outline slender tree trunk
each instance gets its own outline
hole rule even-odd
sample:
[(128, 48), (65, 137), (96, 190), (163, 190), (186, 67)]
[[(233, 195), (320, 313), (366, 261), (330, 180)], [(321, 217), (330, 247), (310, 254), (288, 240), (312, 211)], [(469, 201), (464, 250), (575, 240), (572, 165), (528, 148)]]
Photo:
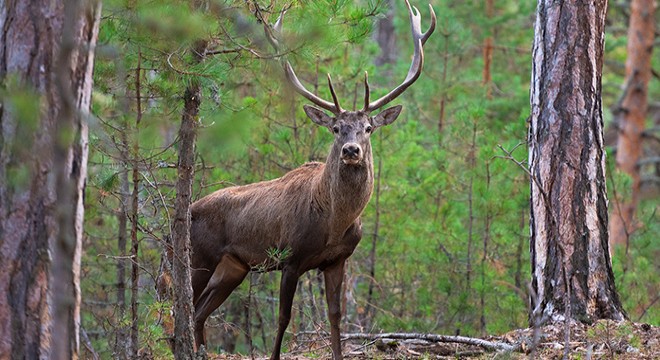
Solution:
[(622, 204), (618, 203), (624, 199), (617, 199), (612, 210), (612, 220), (610, 224), (611, 244), (627, 244), (631, 233), (636, 229), (635, 211), (640, 200), (641, 181), (639, 161), (642, 157), (642, 137), (645, 127), (648, 105), (648, 84), (651, 77), (651, 59), (655, 35), (655, 0), (632, 0), (628, 32), (628, 37), (626, 69), (626, 84), (621, 108), (617, 109), (619, 121), (619, 128), (616, 158), (617, 167), (631, 177), (632, 181), (631, 197)]
[[(15, 358), (35, 358), (77, 359), (79, 348), (80, 311), (80, 267), (83, 215), (83, 198), (87, 161), (87, 118), (90, 106), (95, 45), (100, 17), (100, 4), (92, 2), (14, 1), (0, 4), (1, 42), (0, 53), (0, 80), (7, 91), (0, 107), (0, 254), (0, 329), (0, 355)], [(21, 105), (33, 111), (21, 111)], [(23, 94), (25, 98), (19, 99), (15, 94)]]
[[(474, 231), (474, 223), (475, 219), (474, 212), (473, 196), (474, 190), (474, 175), (470, 173), (470, 177), (468, 185), (468, 234), (466, 254), (466, 276), (465, 291), (467, 295), (467, 299), (471, 299), (472, 291), (472, 274), (473, 270), (472, 265), (472, 254)], [(476, 121), (473, 124), (473, 131), (471, 144), (468, 156), (468, 164), (470, 172), (474, 171), (476, 167), (476, 144), (477, 126)]]
[[(389, 10), (384, 17), (378, 20), (375, 35), (376, 40), (379, 45), (380, 53), (375, 62), (375, 66), (390, 65), (395, 63), (397, 59), (395, 30), (394, 25), (394, 12), (391, 0), (384, 0), (384, 4)], [(392, 75), (388, 73), (384, 75), (388, 78)]]
[[(482, 73), (483, 83), (487, 88), (487, 92), (486, 95), (488, 99), (492, 98), (492, 87), (491, 85), (492, 77), (491, 73), (492, 69), (493, 39), (492, 30), (493, 32), (492, 26), (489, 25), (485, 28), (488, 32), (488, 36), (485, 38), (483, 48), (483, 57), (484, 65)], [(491, 20), (494, 14), (494, 0), (486, 0), (486, 16), (488, 20)]]
[[(125, 325), (126, 307), (126, 263), (121, 257), (117, 262), (117, 306), (119, 314), (119, 324), (116, 329), (114, 357), (121, 360), (128, 358), (129, 341), (128, 337), (127, 328)], [(125, 169), (120, 175), (120, 197), (121, 201), (119, 213), (117, 214), (118, 220), (118, 239), (117, 244), (119, 256), (124, 257), (127, 252), (128, 215), (129, 187), (128, 173)], [(126, 140), (126, 129), (124, 129), (122, 135), (122, 145), (125, 150), (129, 142)], [(125, 152), (122, 152), (124, 167), (128, 170), (128, 158)]]
[(141, 52), (138, 48), (138, 59), (135, 76), (136, 98), (136, 117), (133, 142), (132, 147), (132, 182), (133, 186), (131, 196), (131, 299), (130, 358), (138, 359), (139, 345), (138, 301), (139, 291), (139, 260), (138, 256), (139, 252), (138, 229), (139, 213), (139, 185), (140, 181), (139, 174), (139, 134), (140, 124), (142, 116), (140, 83), (141, 75)]
[(192, 187), (194, 172), (196, 130), (201, 97), (200, 84), (194, 80), (186, 90), (184, 97), (184, 108), (179, 135), (179, 154), (177, 192), (175, 206), (175, 214), (172, 234), (174, 254), (172, 264), (172, 273), (175, 290), (174, 296), (175, 334), (174, 355), (176, 359), (191, 359), (194, 353), (193, 349), (194, 343), (192, 318), (194, 310), (192, 302), (193, 295), (191, 282), (190, 255), (190, 231), (191, 217), (190, 210)]
[[(487, 336), (486, 325), (487, 327), (486, 318), (485, 301), (487, 288), (486, 287), (486, 267), (488, 256), (488, 247), (491, 237), (491, 227), (493, 215), (489, 206), (486, 205), (485, 225), (483, 237), (483, 249), (480, 267), (481, 267), (481, 278), (480, 301), (480, 332), (483, 336)], [(490, 192), (490, 186), (491, 180), (489, 164), (487, 162), (486, 167), (486, 192)]]
[[(440, 108), (439, 112), (437, 129), (438, 131), (438, 140), (440, 145), (442, 145), (442, 138), (443, 130), (445, 123), (446, 119), (446, 109), (448, 98), (447, 91), (443, 89), (441, 95), (440, 100)], [(447, 76), (449, 64), (449, 47), (450, 33), (445, 32), (443, 34), (442, 32), (444, 47), (443, 46), (442, 56), (443, 61), (441, 84), (444, 89), (447, 84)]]
[[(174, 290), (173, 308), (175, 320), (174, 339), (174, 355), (176, 359), (192, 359), (194, 352), (193, 319), (194, 309), (192, 301), (193, 295), (191, 280), (191, 263), (190, 256), (191, 250), (190, 239), (192, 186), (194, 178), (195, 150), (196, 131), (201, 100), (201, 92), (200, 83), (195, 79), (191, 79), (184, 95), (184, 107), (179, 134), (179, 150), (177, 191), (175, 205), (175, 214), (172, 232), (173, 249), (172, 272)], [(201, 62), (207, 45), (205, 41), (199, 41), (194, 45), (195, 62)]]
[(609, 251), (607, 225), (607, 196), (605, 182), (605, 160), (601, 96), (601, 76), (603, 56), (604, 24), (607, 0), (598, 0), (594, 2), (538, 0), (533, 57), (531, 103), (532, 111), (529, 138), (529, 163), (531, 174), (530, 250), (531, 254), (533, 298), (538, 300), (532, 307), (531, 321), (540, 318), (544, 321), (559, 321), (568, 316), (576, 320), (586, 322), (604, 318), (620, 320), (626, 317), (616, 292)]
[(130, 101), (131, 96), (129, 92), (128, 77), (123, 64), (117, 68), (119, 69), (119, 78), (126, 79), (126, 82), (122, 82), (123, 88), (118, 94), (119, 103), (124, 115), (120, 136), (121, 145), (119, 153), (122, 163), (120, 179), (120, 209), (117, 215), (118, 219), (118, 234), (117, 241), (118, 253), (121, 258), (117, 262), (117, 306), (119, 314), (118, 324), (115, 330), (115, 344), (113, 358), (121, 360), (128, 359), (131, 348), (129, 333), (129, 327), (126, 319), (127, 309), (126, 288), (127, 290), (126, 273), (126, 264), (128, 237), (129, 230), (128, 225), (131, 196), (130, 190), (129, 171), (131, 164), (130, 146), (128, 134), (131, 128), (129, 123)]

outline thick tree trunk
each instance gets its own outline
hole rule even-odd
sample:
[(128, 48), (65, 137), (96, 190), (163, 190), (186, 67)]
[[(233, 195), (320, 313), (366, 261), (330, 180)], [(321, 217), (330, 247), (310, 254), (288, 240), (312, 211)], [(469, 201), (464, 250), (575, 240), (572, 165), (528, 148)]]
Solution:
[[(80, 314), (80, 264), (82, 237), (83, 199), (88, 149), (86, 120), (91, 102), (93, 60), (100, 16), (100, 3), (34, 1), (9, 1), (0, 5), (0, 22), (2, 26), (0, 56), (0, 78), (4, 87), (9, 90), (0, 109), (0, 264), (0, 348), (0, 354), (14, 358), (78, 358)], [(26, 97), (14, 96), (23, 93)]]
[(601, 97), (601, 73), (602, 69), (606, 0), (592, 2), (539, 0), (538, 4), (533, 55), (531, 102), (532, 113), (529, 140), (529, 165), (531, 173), (531, 213), (530, 217), (531, 239), (530, 245), (532, 272), (533, 299), (531, 321), (533, 326), (539, 318), (543, 321), (559, 321), (567, 317), (585, 322), (603, 318), (620, 320), (626, 317), (615, 289), (608, 243), (607, 196), (605, 182), (605, 153), (603, 147), (603, 127)]
[[(619, 129), (616, 158), (617, 167), (631, 177), (632, 181), (631, 197), (626, 200), (618, 198), (612, 210), (612, 220), (610, 224), (611, 244), (623, 244), (628, 242), (629, 236), (636, 228), (635, 219), (635, 212), (640, 199), (641, 181), (639, 161), (642, 157), (642, 135), (645, 129), (645, 124), (648, 106), (648, 84), (651, 77), (651, 59), (655, 35), (655, 0), (632, 0), (628, 32), (625, 91), (619, 112)], [(618, 203), (625, 200), (623, 204)]]

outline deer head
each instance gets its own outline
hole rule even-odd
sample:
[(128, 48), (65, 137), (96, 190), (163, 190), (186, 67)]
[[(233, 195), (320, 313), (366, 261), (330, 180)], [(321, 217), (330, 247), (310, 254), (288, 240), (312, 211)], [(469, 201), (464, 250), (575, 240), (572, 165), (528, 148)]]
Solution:
[[(367, 71), (365, 72), (364, 83), (365, 92), (363, 109), (356, 111), (350, 111), (342, 108), (335, 93), (330, 74), (328, 74), (328, 84), (332, 98), (332, 102), (323, 99), (306, 89), (299, 80), (289, 61), (283, 61), (285, 75), (288, 81), (298, 93), (319, 107), (332, 113), (331, 117), (322, 110), (313, 106), (305, 105), (304, 110), (307, 115), (314, 123), (328, 128), (335, 134), (335, 140), (333, 150), (338, 152), (341, 162), (346, 165), (356, 166), (364, 163), (365, 155), (370, 156), (370, 144), (369, 137), (378, 127), (391, 124), (401, 112), (402, 106), (398, 105), (387, 109), (374, 116), (370, 114), (383, 107), (395, 99), (418, 79), (422, 71), (424, 59), (423, 46), (435, 29), (436, 23), (436, 16), (430, 4), (431, 24), (426, 32), (421, 31), (421, 17), (417, 8), (413, 6), (406, 0), (406, 4), (408, 8), (414, 47), (413, 59), (407, 75), (401, 84), (382, 97), (372, 102), (370, 100), (370, 90)], [(269, 28), (264, 21), (265, 32), (269, 41), (276, 51), (280, 51), (280, 43), (278, 38), (281, 34), (284, 10), (273, 27)]]

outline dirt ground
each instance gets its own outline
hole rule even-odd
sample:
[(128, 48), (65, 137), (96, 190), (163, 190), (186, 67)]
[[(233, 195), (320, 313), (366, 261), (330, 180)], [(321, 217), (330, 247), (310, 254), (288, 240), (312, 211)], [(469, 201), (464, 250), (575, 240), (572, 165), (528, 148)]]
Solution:
[[(566, 324), (547, 325), (536, 330), (531, 328), (515, 330), (503, 335), (486, 337), (482, 339), (492, 343), (513, 345), (517, 350), (506, 352), (488, 351), (479, 346), (441, 342), (431, 342), (419, 340), (352, 340), (344, 342), (344, 358), (349, 359), (471, 359), (562, 359), (565, 353), (566, 337)], [(600, 321), (591, 325), (572, 323), (570, 329), (568, 359), (617, 359), (630, 360), (660, 359), (660, 327), (641, 323)], [(317, 341), (306, 342), (305, 348), (295, 349), (281, 357), (284, 360), (331, 359), (331, 353), (324, 338)], [(209, 354), (209, 359), (220, 360), (269, 359), (263, 355), (251, 357), (223, 354)]]

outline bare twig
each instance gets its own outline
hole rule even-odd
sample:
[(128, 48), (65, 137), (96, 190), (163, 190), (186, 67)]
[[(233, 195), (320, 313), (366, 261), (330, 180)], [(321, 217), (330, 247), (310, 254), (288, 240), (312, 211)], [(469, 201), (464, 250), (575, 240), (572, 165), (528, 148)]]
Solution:
[(512, 161), (525, 172), (536, 185), (539, 190), (544, 198), (548, 198), (544, 191), (542, 186), (538, 180), (531, 172), (528, 167), (524, 165), (521, 161), (519, 161), (513, 157), (512, 153), (519, 147), (524, 144), (519, 142), (512, 150), (508, 150), (504, 149), (502, 145), (498, 144), (498, 148), (504, 152), (507, 156), (494, 156), (494, 158), (500, 158)]
[(93, 360), (97, 360), (99, 359), (99, 355), (98, 354), (93, 347), (93, 346), (85, 329), (81, 327), (81, 334), (85, 348), (89, 351)]

